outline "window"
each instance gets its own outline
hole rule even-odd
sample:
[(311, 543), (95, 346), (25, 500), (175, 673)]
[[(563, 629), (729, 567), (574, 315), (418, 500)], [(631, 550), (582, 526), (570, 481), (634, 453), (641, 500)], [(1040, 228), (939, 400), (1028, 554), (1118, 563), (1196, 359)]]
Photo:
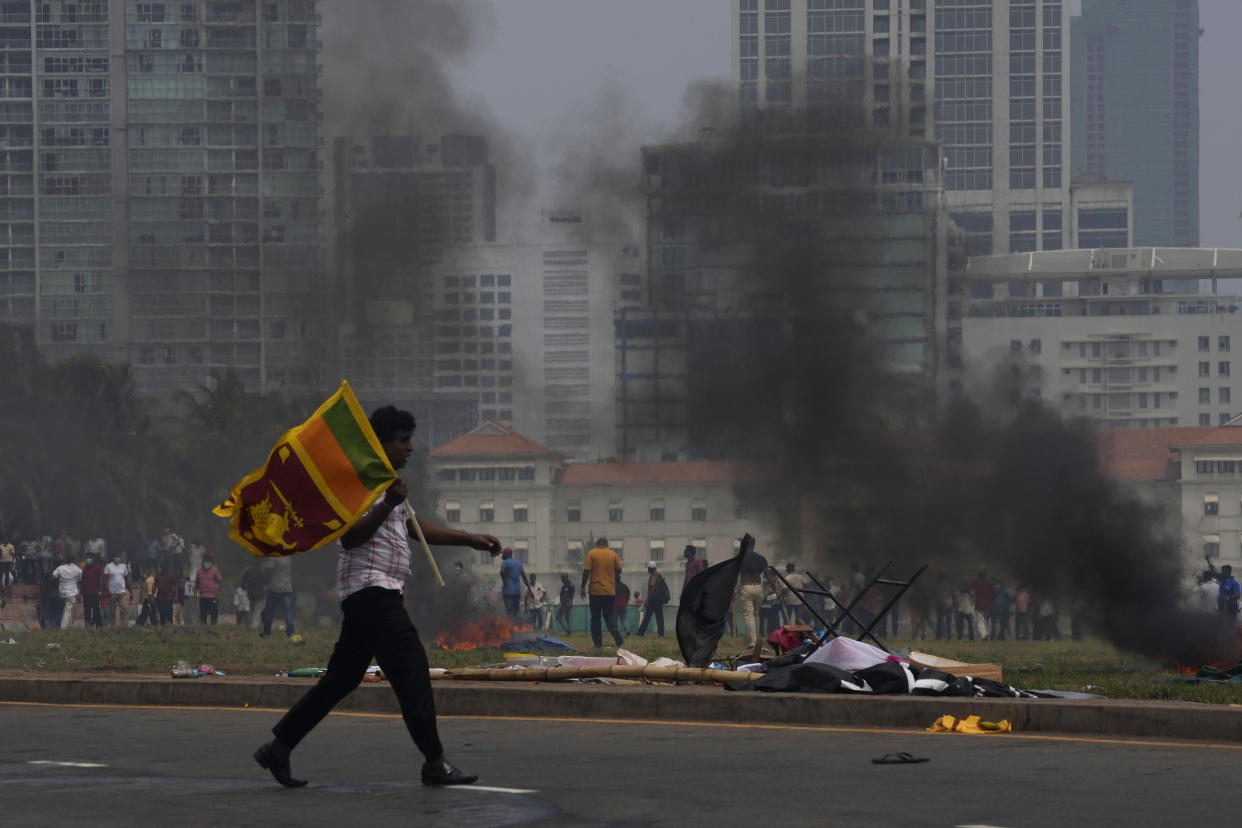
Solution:
[(461, 519), (461, 510), (460, 503), (455, 501), (450, 501), (445, 503), (445, 521), (451, 523), (459, 523)]
[(1042, 342), (1039, 338), (1031, 340), (1029, 346), (1030, 352), (1034, 354), (1042, 354)]
[(1218, 351), (1223, 352), (1228, 352), (1230, 349), (1230, 337), (1226, 335), (1218, 336)]
[(624, 549), (625, 543), (624, 539), (613, 538), (609, 542), (609, 547), (617, 554), (618, 558), (624, 559)]
[(494, 481), (496, 476), (496, 470), (494, 467), (478, 468), (478, 479), (481, 481)]
[(650, 520), (654, 522), (665, 520), (665, 507), (663, 499), (652, 499), (650, 503), (650, 510), (649, 512)]
[(1214, 516), (1219, 514), (1219, 496), (1214, 494), (1204, 495), (1204, 500), (1203, 513), (1207, 516)]
[(613, 500), (609, 502), (608, 511), (608, 516), (609, 522), (623, 522), (623, 508), (621, 500)]
[(457, 471), (454, 469), (441, 469), (437, 474), (437, 478), (439, 481), (450, 482), (454, 482), (457, 477)]
[(513, 522), (518, 523), (523, 523), (528, 521), (528, 502), (514, 502), (513, 507)]
[[(1215, 466), (1213, 461), (1195, 461), (1195, 470), (1197, 475), (1206, 476), (1211, 476), (1214, 474)], [(1209, 417), (1211, 415), (1203, 415)]]
[(1014, 339), (1010, 341), (1011, 354), (1020, 354), (1022, 351), (1022, 341), (1018, 339)]
[(583, 543), (580, 541), (567, 541), (567, 551), (568, 557), (571, 562), (581, 562), (584, 557)]
[(1200, 387), (1199, 390), (1199, 404), (1210, 404), (1211, 400), (1210, 388)]
[(665, 551), (665, 542), (661, 539), (653, 539), (649, 541), (649, 560), (660, 562), (664, 561)]
[(511, 481), (516, 479), (517, 469), (510, 467), (502, 467), (498, 469), (499, 475), (499, 479), (502, 481)]
[(1230, 377), (1230, 363), (1227, 361), (1222, 361), (1218, 363), (1218, 376), (1223, 377)]
[(1210, 427), (1211, 423), (1211, 414), (1200, 414), (1198, 418), (1198, 425), (1201, 427)]
[(580, 501), (570, 501), (567, 505), (567, 522), (581, 522), (581, 506)]
[(482, 501), (479, 507), (479, 523), (490, 523), (494, 521), (494, 501)]
[(1201, 353), (1209, 352), (1210, 348), (1210, 338), (1207, 336), (1198, 336), (1198, 351)]
[(535, 467), (520, 467), (518, 470), (518, 480), (535, 480)]
[(1203, 554), (1205, 558), (1214, 558), (1219, 557), (1220, 539), (1220, 535), (1204, 535), (1203, 550)]
[(705, 499), (696, 499), (692, 501), (691, 510), (691, 517), (692, 521), (703, 522), (707, 520), (707, 507)]
[(1229, 387), (1220, 387), (1218, 390), (1218, 403), (1231, 403), (1231, 390)]
[(1210, 362), (1199, 361), (1198, 364), (1198, 376), (1202, 378), (1210, 376)]
[(1223, 475), (1232, 475), (1236, 473), (1237, 461), (1221, 461), (1216, 461), (1216, 473)]
[(477, 470), (472, 468), (464, 468), (459, 470), (459, 476), (462, 482), (468, 481), (473, 482), (475, 479)]
[(527, 540), (515, 540), (512, 547), (514, 551), (514, 557), (524, 564), (529, 564), (529, 545)]

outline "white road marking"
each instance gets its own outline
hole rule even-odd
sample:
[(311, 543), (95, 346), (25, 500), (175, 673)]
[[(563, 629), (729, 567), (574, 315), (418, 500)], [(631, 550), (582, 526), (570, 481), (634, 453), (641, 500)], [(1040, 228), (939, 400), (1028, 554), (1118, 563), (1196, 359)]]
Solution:
[(960, 825), (954, 827), (956, 828), (1002, 828), (999, 826), (995, 826), (979, 824), (968, 824), (964, 825)]
[(489, 786), (469, 785), (463, 786), (453, 786), (456, 790), (467, 791), (474, 791), (491, 792), (515, 794), (534, 794), (539, 792), (536, 790)]
[(38, 765), (49, 765), (65, 767), (99, 768), (104, 767), (108, 767), (108, 765), (103, 763), (96, 763), (61, 761), (48, 760), (31, 760), (27, 764)]

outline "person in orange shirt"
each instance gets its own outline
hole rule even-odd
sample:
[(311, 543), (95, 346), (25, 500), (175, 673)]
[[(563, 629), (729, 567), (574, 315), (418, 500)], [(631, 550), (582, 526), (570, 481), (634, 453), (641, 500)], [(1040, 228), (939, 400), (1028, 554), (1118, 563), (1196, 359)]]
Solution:
[(587, 597), (589, 583), (589, 602), (591, 635), (595, 647), (602, 647), (601, 616), (617, 646), (621, 646), (623, 640), (617, 626), (613, 605), (616, 597), (616, 584), (622, 568), (619, 557), (608, 547), (607, 539), (600, 537), (584, 559), (584, 569), (580, 589), (580, 597)]

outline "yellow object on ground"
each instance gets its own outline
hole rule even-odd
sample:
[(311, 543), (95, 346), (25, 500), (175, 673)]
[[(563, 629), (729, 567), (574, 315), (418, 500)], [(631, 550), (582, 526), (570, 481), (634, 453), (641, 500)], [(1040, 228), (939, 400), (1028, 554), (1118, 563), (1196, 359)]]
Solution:
[(945, 715), (936, 719), (926, 731), (931, 732), (984, 733), (997, 732), (1012, 732), (1012, 727), (1008, 719), (997, 722), (982, 721), (979, 715), (973, 715), (961, 718)]

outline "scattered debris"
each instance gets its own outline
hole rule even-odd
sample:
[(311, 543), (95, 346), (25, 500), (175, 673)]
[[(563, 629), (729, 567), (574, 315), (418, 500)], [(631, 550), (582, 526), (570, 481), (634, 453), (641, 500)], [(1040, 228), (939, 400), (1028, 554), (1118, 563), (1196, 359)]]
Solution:
[(926, 757), (917, 757), (907, 752), (899, 752), (895, 753), (890, 753), (878, 758), (874, 758), (871, 760), (873, 764), (909, 764), (924, 763), (931, 760)]
[(979, 715), (972, 715), (962, 718), (946, 715), (940, 717), (928, 728), (926, 732), (987, 733), (1012, 731), (1012, 726), (1008, 720), (1001, 720), (997, 722), (983, 721)]

